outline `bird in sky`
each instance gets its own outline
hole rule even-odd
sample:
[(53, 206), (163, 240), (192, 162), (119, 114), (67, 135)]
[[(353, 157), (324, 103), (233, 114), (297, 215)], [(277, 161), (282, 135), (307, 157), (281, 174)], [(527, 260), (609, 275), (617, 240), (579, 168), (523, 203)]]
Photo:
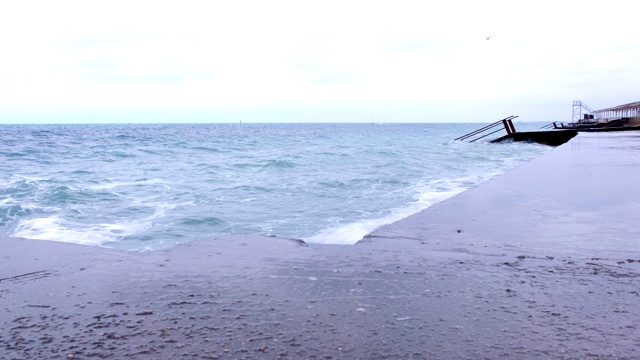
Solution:
[(492, 35), (488, 37), (485, 39), (488, 40), (492, 37)]

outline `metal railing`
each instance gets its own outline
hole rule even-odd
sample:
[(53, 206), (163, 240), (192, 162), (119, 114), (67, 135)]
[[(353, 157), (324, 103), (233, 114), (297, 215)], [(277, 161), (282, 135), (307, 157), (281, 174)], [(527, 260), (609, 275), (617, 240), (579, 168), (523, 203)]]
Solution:
[(560, 125), (558, 125), (554, 122), (544, 125), (539, 129), (574, 129), (597, 128), (601, 128), (624, 127), (628, 123), (628, 119), (615, 119), (607, 122), (589, 123), (590, 124), (582, 123), (568, 123), (566, 126), (564, 123), (560, 123)]
[(583, 114), (582, 109), (586, 110), (585, 115), (597, 115), (591, 118), (595, 118), (599, 119), (600, 118), (599, 114), (595, 114), (595, 110), (594, 110), (582, 101), (578, 100), (573, 100), (572, 117), (572, 122), (576, 123), (583, 122), (585, 119), (583, 119)]
[[(512, 120), (518, 117), (518, 116), (511, 115), (511, 116), (505, 118), (497, 121), (484, 127), (464, 135), (453, 140), (466, 140), (472, 138), (469, 142), (474, 142), (478, 140), (486, 137), (501, 131), (504, 129), (507, 133), (509, 135), (516, 132), (515, 128), (512, 122)], [(494, 129), (501, 125), (504, 126), (494, 131)], [(492, 130), (490, 133), (482, 134), (486, 132)], [(473, 138), (474, 136), (479, 136), (475, 138)]]

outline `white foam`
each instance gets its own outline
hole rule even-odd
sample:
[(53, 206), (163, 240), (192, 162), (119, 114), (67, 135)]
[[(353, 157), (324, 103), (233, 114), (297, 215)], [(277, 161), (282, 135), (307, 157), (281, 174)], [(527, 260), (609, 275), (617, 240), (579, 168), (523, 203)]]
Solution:
[(327, 229), (315, 235), (302, 239), (306, 242), (312, 243), (333, 244), (340, 244), (349, 245), (354, 244), (360, 240), (365, 236), (381, 226), (393, 223), (421, 211), (434, 204), (451, 197), (463, 191), (463, 188), (456, 188), (455, 190), (447, 191), (425, 191), (419, 194), (417, 201), (410, 203), (405, 207), (394, 210), (390, 215), (380, 218), (365, 219), (344, 225)]
[(0, 207), (9, 207), (18, 206), (20, 209), (33, 211), (37, 210), (42, 211), (58, 211), (61, 209), (58, 207), (48, 206), (44, 206), (33, 203), (28, 203), (14, 199), (8, 196), (7, 198), (0, 200)]
[(21, 179), (17, 181), (24, 181), (28, 184), (36, 182), (50, 180), (46, 178), (36, 177), (34, 177), (17, 174), (14, 174), (14, 177)]
[(166, 216), (166, 212), (180, 205), (180, 204), (157, 203), (148, 205), (154, 205), (154, 214), (138, 220), (130, 220), (111, 223), (89, 224), (91, 225), (73, 223), (62, 218), (58, 215), (48, 217), (23, 220), (19, 222), (12, 236), (21, 238), (52, 241), (69, 242), (88, 245), (101, 245), (110, 242), (116, 242), (128, 236), (132, 236), (143, 232), (152, 227), (154, 220)]
[(414, 188), (416, 194), (414, 202), (409, 203), (405, 206), (391, 211), (390, 215), (379, 218), (364, 219), (351, 223), (326, 229), (315, 235), (302, 239), (308, 243), (339, 244), (349, 245), (354, 244), (379, 227), (395, 222), (417, 213), (435, 204), (452, 197), (502, 173), (497, 171), (485, 174), (481, 176), (473, 175), (444, 180), (441, 179), (429, 181), (421, 184), (417, 184)]
[(167, 189), (171, 189), (167, 182), (161, 179), (157, 178), (152, 178), (154, 179), (119, 182), (109, 182), (109, 183), (87, 186), (86, 189), (91, 190), (108, 190), (120, 187), (128, 186), (151, 185), (159, 185)]
[(112, 232), (117, 228), (124, 229), (124, 226), (116, 224), (99, 224), (83, 228), (72, 229), (68, 223), (56, 216), (45, 218), (38, 218), (21, 221), (16, 228), (13, 236), (23, 238), (41, 240), (47, 240), (78, 243), (88, 245), (99, 245), (116, 240), (125, 235), (121, 232)]

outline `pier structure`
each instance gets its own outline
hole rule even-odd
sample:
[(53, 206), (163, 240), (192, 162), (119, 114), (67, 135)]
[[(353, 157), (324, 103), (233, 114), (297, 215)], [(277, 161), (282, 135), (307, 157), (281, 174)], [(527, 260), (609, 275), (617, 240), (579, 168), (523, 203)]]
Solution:
[(593, 114), (598, 118), (604, 119), (607, 121), (618, 119), (627, 118), (636, 118), (640, 117), (640, 101), (626, 104), (608, 108), (593, 111)]
[[(506, 134), (497, 138), (490, 140), (491, 143), (503, 142), (509, 140), (519, 142), (535, 142), (551, 146), (557, 146), (563, 144), (572, 138), (577, 135), (577, 131), (573, 129), (550, 131), (537, 131), (517, 132), (513, 124), (512, 120), (519, 116), (511, 115), (474, 131), (454, 139), (454, 141), (464, 141), (473, 142), (495, 134), (503, 130), (506, 131)], [(497, 130), (493, 130), (497, 127)]]
[(559, 146), (577, 135), (577, 131), (598, 132), (640, 130), (640, 101), (599, 110), (594, 110), (582, 101), (573, 100), (572, 122), (567, 124), (553, 122), (542, 127), (542, 131), (517, 132), (512, 122), (517, 116), (510, 116), (455, 139), (474, 142), (500, 132), (504, 128), (507, 134), (491, 140), (489, 142), (518, 141), (535, 142), (552, 146)]
[(603, 109), (597, 110), (592, 109), (582, 101), (576, 100), (573, 101), (572, 122), (566, 124), (553, 122), (542, 127), (542, 129), (573, 129), (581, 131), (613, 131), (640, 130), (640, 101)]

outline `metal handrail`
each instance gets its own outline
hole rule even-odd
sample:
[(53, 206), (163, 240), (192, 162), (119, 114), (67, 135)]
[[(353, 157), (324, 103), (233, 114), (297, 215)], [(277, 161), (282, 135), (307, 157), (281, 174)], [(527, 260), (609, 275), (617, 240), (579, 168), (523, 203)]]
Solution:
[[(511, 115), (511, 116), (505, 118), (485, 126), (481, 128), (459, 137), (453, 140), (464, 140), (469, 138), (480, 134), (502, 124), (508, 135), (509, 134), (514, 133), (515, 129), (513, 125), (512, 120), (518, 117), (518, 116)], [(485, 134), (479, 137), (469, 141), (470, 143), (496, 133), (503, 129), (499, 129), (491, 132), (492, 133)]]
[(464, 135), (453, 140), (463, 140), (470, 137), (478, 134), (499, 125), (502, 121), (503, 120), (498, 120), (500, 121), (495, 122), (480, 129), (474, 131), (470, 133)]
[(573, 106), (580, 106), (586, 110), (590, 113), (594, 113), (596, 111), (583, 102), (579, 100), (575, 101), (574, 99), (573, 104)]
[(468, 142), (474, 142), (478, 140), (493, 134), (499, 132), (503, 130), (501, 129), (499, 129), (494, 131), (490, 133), (489, 133), (477, 138), (470, 141)]

